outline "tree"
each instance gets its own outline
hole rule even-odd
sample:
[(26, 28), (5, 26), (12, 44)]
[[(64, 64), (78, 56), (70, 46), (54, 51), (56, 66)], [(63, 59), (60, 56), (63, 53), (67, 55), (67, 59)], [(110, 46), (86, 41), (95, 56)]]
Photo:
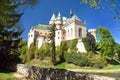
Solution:
[(21, 37), (20, 36), (23, 31), (23, 28), (22, 30), (20, 23), (19, 25), (19, 21), (23, 13), (18, 13), (17, 9), (18, 11), (18, 7), (19, 8), (22, 6), (30, 5), (34, 5), (30, 2), (35, 1), (37, 0), (0, 0), (0, 67), (4, 68), (7, 65), (11, 62), (16, 62), (20, 60), (18, 59), (19, 53), (19, 48), (20, 50), (19, 42), (21, 41)]
[(115, 56), (116, 54), (115, 58), (120, 61), (120, 44), (116, 43), (115, 42), (114, 50)]
[(98, 43), (97, 49), (98, 49), (100, 54), (102, 55), (100, 56), (107, 57), (112, 57), (110, 58), (114, 57), (114, 48), (115, 42), (112, 36), (107, 28), (103, 28), (102, 26), (99, 26), (97, 30), (97, 45)]
[(56, 27), (54, 23), (51, 28), (50, 38), (51, 42), (51, 52), (52, 58), (52, 62), (55, 66), (56, 62), (56, 53), (55, 40), (55, 27)]
[(27, 42), (26, 40), (21, 40), (19, 44), (20, 48), (21, 46), (20, 51), (20, 57), (22, 60), (22, 62), (25, 62), (26, 60), (26, 55), (28, 51)]
[(109, 5), (111, 10), (111, 8), (112, 8), (116, 14), (116, 16), (114, 16), (114, 19), (119, 18), (120, 20), (120, 8), (119, 3), (120, 5), (120, 0), (83, 0), (81, 1), (83, 5), (84, 4), (88, 5), (92, 8), (100, 8), (104, 9), (104, 7), (103, 3), (105, 3)]
[[(18, 56), (17, 52), (18, 54), (19, 45), (18, 45), (20, 41), (21, 40), (20, 35), (22, 32), (23, 31), (21, 27), (19, 26), (21, 25), (18, 25), (19, 20), (22, 14), (20, 13), (18, 13), (14, 10), (18, 7), (17, 4), (12, 4), (13, 2), (9, 0), (1, 0), (1, 5), (0, 7), (1, 11), (0, 16), (3, 16), (1, 17), (0, 18), (1, 22), (0, 20), (0, 52), (4, 60), (5, 59), (9, 61), (10, 61), (10, 59), (12, 60)], [(4, 7), (5, 9), (2, 8)]]

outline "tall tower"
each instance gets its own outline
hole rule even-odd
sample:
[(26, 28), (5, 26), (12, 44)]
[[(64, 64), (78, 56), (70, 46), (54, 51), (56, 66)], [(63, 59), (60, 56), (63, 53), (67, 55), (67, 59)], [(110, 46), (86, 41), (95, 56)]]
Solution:
[(70, 9), (70, 18), (72, 18), (73, 14), (72, 13), (72, 9)]
[(52, 24), (54, 24), (56, 17), (54, 13), (53, 14), (49, 22), (50, 26)]
[(56, 26), (56, 29), (61, 29), (62, 25), (62, 17), (60, 13), (61, 12), (59, 12), (55, 22)]
[(55, 44), (56, 46), (60, 46), (60, 44), (62, 40), (62, 28), (63, 22), (62, 17), (59, 11), (57, 18), (56, 16), (55, 24), (56, 26), (55, 36), (56, 34), (55, 39)]

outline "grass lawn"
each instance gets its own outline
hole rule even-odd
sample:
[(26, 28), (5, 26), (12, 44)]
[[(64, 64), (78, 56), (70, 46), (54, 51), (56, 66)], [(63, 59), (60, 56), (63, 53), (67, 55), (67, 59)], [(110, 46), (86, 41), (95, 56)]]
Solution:
[(120, 70), (120, 65), (108, 65), (108, 66), (103, 69), (105, 70)]
[(0, 80), (20, 80), (18, 79), (15, 77), (14, 77), (12, 73), (6, 73), (0, 72)]

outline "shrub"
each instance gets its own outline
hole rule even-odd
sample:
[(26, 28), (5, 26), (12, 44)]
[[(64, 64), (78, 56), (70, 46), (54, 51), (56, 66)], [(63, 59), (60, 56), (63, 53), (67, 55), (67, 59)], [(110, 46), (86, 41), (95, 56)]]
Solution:
[(66, 52), (65, 55), (66, 62), (75, 64), (82, 67), (85, 66), (89, 66), (98, 68), (102, 68), (107, 65), (106, 59), (102, 57), (99, 55), (98, 55), (91, 51), (87, 53), (77, 53), (75, 51), (71, 52), (68, 52), (70, 53)]
[(79, 53), (74, 52), (70, 53), (66, 53), (65, 56), (66, 62), (71, 63), (78, 65), (82, 67), (85, 66), (89, 66), (89, 61), (87, 55), (88, 54), (83, 53)]
[(101, 55), (97, 55), (94, 57), (93, 66), (94, 67), (98, 68), (102, 68), (105, 67), (107, 64), (106, 59), (100, 56)]
[(69, 48), (71, 50), (77, 51), (76, 44), (77, 46), (78, 39), (74, 39), (70, 41)]
[(79, 56), (78, 61), (78, 65), (82, 67), (85, 66), (89, 66), (89, 60), (86, 54), (84, 53), (80, 53)]
[(95, 51), (95, 40), (90, 37), (86, 37), (88, 38), (82, 38), (82, 42), (84, 43), (85, 47), (86, 50), (89, 51)]
[(28, 62), (29, 61), (33, 59), (34, 58), (35, 48), (33, 45), (29, 50), (28, 48), (27, 57)]
[(38, 51), (39, 57), (40, 59), (44, 59), (44, 57), (50, 56), (50, 51), (51, 47), (50, 49), (50, 44), (46, 43), (44, 44), (40, 47), (39, 52)]

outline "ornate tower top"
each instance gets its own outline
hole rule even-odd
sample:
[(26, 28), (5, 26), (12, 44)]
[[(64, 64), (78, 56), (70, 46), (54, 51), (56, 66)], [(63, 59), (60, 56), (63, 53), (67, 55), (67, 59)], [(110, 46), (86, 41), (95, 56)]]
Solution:
[(72, 9), (70, 9), (70, 18), (72, 18), (73, 14), (72, 13)]
[(57, 20), (62, 20), (62, 17), (59, 11), (57, 18)]
[(56, 17), (54, 13), (53, 14), (51, 18), (51, 20), (55, 20)]

